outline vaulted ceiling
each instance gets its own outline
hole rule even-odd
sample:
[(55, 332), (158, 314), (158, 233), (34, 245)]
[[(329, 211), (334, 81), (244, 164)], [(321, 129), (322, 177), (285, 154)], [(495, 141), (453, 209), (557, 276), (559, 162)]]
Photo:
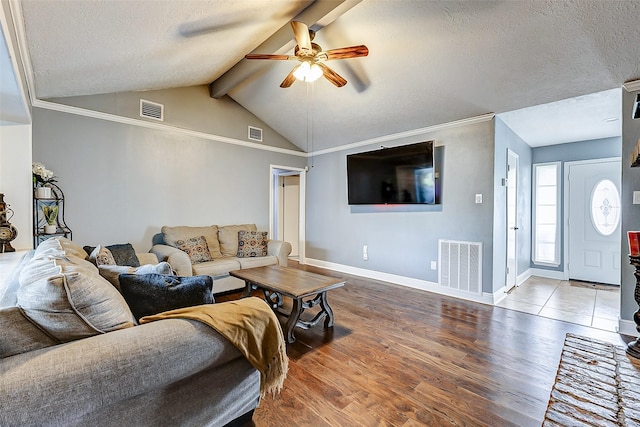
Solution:
[[(603, 125), (591, 135), (598, 137), (620, 135), (620, 88), (625, 81), (640, 78), (640, 2), (608, 0), (444, 1), (402, 0), (291, 1), (287, 0), (185, 0), (179, 1), (113, 0), (9, 0), (17, 29), (23, 40), (37, 99), (211, 84), (218, 97), (226, 94), (305, 151), (318, 150), (492, 113), (509, 113), (504, 120), (514, 128), (520, 127), (523, 139), (533, 145), (550, 143), (538, 130), (553, 127), (546, 122), (528, 126), (539, 133), (528, 133), (523, 123), (538, 114), (554, 126), (577, 129), (589, 122)], [(313, 84), (298, 82), (286, 90), (278, 86), (296, 62), (292, 61), (248, 61), (242, 58), (248, 53), (292, 54), (295, 45), (289, 22), (294, 19), (303, 21), (318, 32), (314, 41), (326, 49), (365, 44), (370, 50), (368, 57), (326, 62), (349, 82), (341, 89), (322, 79)], [(576, 136), (567, 130), (552, 143), (567, 142)], [(555, 103), (534, 111), (529, 107)]]

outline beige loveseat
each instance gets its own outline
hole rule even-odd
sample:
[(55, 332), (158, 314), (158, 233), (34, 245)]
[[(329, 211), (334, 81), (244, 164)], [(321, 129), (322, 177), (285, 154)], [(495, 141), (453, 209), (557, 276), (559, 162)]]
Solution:
[[(150, 251), (156, 255), (159, 260), (168, 262), (176, 272), (178, 276), (207, 275), (213, 277), (213, 294), (244, 288), (244, 284), (242, 280), (229, 276), (229, 272), (234, 270), (273, 265), (287, 266), (288, 258), (292, 248), (290, 243), (282, 241), (266, 239), (266, 233), (259, 233), (255, 224), (235, 225), (219, 226), (215, 225), (198, 227), (184, 226), (169, 227), (163, 226), (160, 234), (155, 235), (153, 239), (153, 245)], [(250, 237), (243, 242), (254, 241), (258, 247), (263, 243), (267, 251), (239, 251), (241, 234)]]

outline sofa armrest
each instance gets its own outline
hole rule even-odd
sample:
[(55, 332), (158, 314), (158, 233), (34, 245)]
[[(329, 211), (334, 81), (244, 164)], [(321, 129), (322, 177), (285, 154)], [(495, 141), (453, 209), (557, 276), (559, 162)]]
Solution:
[(272, 255), (277, 257), (279, 265), (286, 267), (288, 264), (288, 257), (292, 251), (292, 247), (290, 243), (285, 241), (273, 240), (268, 240), (268, 255)]
[(150, 252), (148, 253), (136, 253), (137, 258), (139, 259), (140, 265), (152, 264), (154, 265), (159, 263), (158, 258), (156, 254)]
[(159, 261), (165, 261), (169, 263), (178, 276), (188, 277), (193, 275), (192, 265), (189, 256), (181, 250), (168, 245), (157, 244), (152, 246), (150, 252), (155, 254)]
[(74, 425), (89, 414), (104, 411), (110, 406), (117, 408), (119, 404), (126, 405), (129, 400), (141, 395), (170, 387), (206, 370), (215, 369), (235, 359), (244, 359), (240, 352), (217, 332), (211, 328), (198, 322), (181, 319), (169, 319), (154, 322), (5, 358), (0, 361), (0, 425)]

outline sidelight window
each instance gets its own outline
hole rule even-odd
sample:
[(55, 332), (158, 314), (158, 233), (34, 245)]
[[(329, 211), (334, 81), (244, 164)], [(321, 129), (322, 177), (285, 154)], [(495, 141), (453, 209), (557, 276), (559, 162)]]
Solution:
[(560, 162), (533, 165), (534, 184), (533, 241), (533, 262), (537, 264), (560, 266)]

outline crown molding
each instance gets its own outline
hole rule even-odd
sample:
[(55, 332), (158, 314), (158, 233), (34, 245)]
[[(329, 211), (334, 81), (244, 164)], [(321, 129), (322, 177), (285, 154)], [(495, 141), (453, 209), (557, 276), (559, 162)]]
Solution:
[(382, 143), (432, 132), (440, 131), (457, 127), (489, 121), (495, 117), (495, 113), (487, 113), (487, 114), (436, 125), (397, 133), (387, 135), (340, 146), (317, 151), (310, 152), (308, 156), (314, 156), (321, 155), (358, 148), (363, 146)]
[(626, 91), (631, 92), (640, 90), (640, 78), (636, 80), (630, 81), (623, 84), (623, 87)]

